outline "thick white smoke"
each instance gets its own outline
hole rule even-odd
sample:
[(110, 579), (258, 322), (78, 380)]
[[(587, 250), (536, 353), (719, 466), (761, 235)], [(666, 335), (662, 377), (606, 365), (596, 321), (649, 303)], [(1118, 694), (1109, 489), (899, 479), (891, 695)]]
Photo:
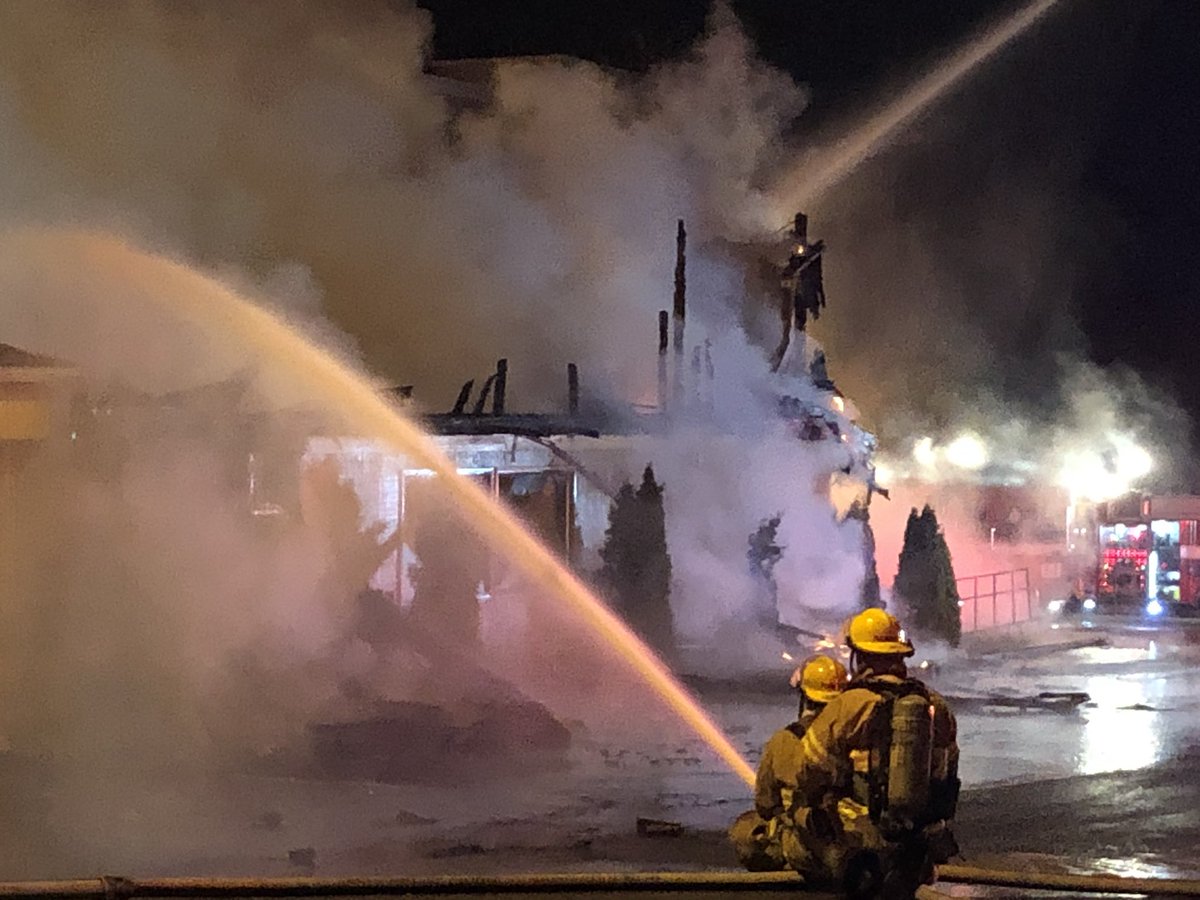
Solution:
[(577, 362), (592, 393), (624, 400), (652, 363), (654, 315), (669, 297), (674, 219), (683, 216), (699, 235), (743, 234), (757, 213), (756, 176), (778, 153), (780, 131), (803, 106), (805, 96), (790, 80), (761, 63), (731, 15), (719, 9), (692, 54), (641, 77), (618, 75), (584, 62), (547, 60), (499, 62), (477, 88), (486, 105), (463, 112), (442, 96), (441, 81), (423, 74), (431, 21), (416, 8), (310, 3), (222, 12), (165, 3), (131, 3), (92, 9), (51, 3), (33, 15), (18, 5), (1, 12), (0, 108), (8, 125), (1, 152), (10, 181), (8, 216), (107, 225), (216, 266), (237, 266), (263, 279), (280, 266), (304, 266), (332, 321), (356, 338), (372, 371), (417, 386), (417, 398), (434, 409), (448, 407), (460, 382), (487, 371), (499, 355), (514, 359), (513, 393), (532, 405), (559, 399), (564, 363)]
[[(782, 133), (805, 104), (804, 91), (760, 61), (728, 9), (718, 5), (693, 52), (641, 76), (612, 73), (578, 60), (502, 61), (476, 86), (481, 103), (462, 110), (424, 70), (431, 23), (418, 9), (304, 4), (219, 15), (163, 3), (130, 4), (93, 11), (52, 5), (35, 17), (8, 10), (0, 39), (0, 93), (11, 120), (5, 171), (27, 171), (37, 186), (7, 211), (10, 219), (97, 224), (188, 256), (288, 308), (289, 316), (346, 352), (359, 351), (366, 368), (395, 382), (414, 383), (419, 404), (445, 409), (462, 379), (483, 374), (499, 355), (513, 359), (511, 396), (526, 407), (560, 403), (564, 363), (579, 363), (586, 393), (609, 406), (653, 394), (655, 311), (668, 304), (675, 218), (684, 217), (692, 234), (689, 342), (713, 339), (722, 409), (761, 422), (774, 416), (767, 390), (750, 381), (765, 369), (762, 351), (748, 346), (734, 311), (744, 279), (731, 262), (704, 248), (705, 238), (752, 236), (761, 216), (760, 175), (777, 162)], [(708, 599), (688, 599), (692, 571), (716, 557), (735, 580), (744, 578), (745, 538), (761, 518), (781, 510), (750, 487), (723, 503), (732, 529), (716, 551), (688, 534), (701, 511), (673, 517), (681, 603), (707, 609)], [(671, 480), (698, 505), (706, 498), (698, 483), (727, 483), (729, 466), (784, 473), (802, 487), (782, 527), (805, 530), (818, 464), (762, 452), (763, 460), (705, 461), (695, 479)], [(155, 385), (164, 361), (181, 376), (213, 372), (207, 346), (187, 355), (114, 352), (114, 364), (140, 369), (138, 383)], [(73, 340), (51, 340), (50, 329), (13, 326), (10, 339), (75, 358)], [(122, 322), (125, 334), (154, 334), (149, 322)], [(23, 63), (31, 46), (47, 47), (36, 69)], [(738, 591), (732, 587), (716, 608), (736, 607)], [(332, 328), (313, 315), (317, 296)]]

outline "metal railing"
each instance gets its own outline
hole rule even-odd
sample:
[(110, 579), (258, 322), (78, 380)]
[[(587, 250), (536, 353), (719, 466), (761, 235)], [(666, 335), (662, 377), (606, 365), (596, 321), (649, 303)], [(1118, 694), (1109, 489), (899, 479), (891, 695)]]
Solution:
[(1032, 618), (1032, 599), (1028, 568), (957, 578), (956, 583), (961, 603), (961, 618), (963, 631), (973, 631), (1027, 621)]

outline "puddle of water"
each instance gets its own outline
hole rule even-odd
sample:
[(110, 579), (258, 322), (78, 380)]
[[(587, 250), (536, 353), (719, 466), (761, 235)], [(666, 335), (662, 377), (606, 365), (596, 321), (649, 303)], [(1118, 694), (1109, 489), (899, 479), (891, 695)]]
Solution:
[(1164, 678), (1145, 678), (1127, 679), (1111, 676), (1096, 676), (1085, 680), (1084, 689), (1091, 697), (1094, 704), (1083, 713), (1085, 721), (1076, 769), (1079, 774), (1094, 774), (1143, 768), (1162, 761), (1165, 755), (1163, 743), (1164, 713), (1150, 710), (1127, 708), (1139, 705), (1154, 707), (1162, 706), (1165, 684)]
[(1146, 855), (1121, 858), (1107, 857), (1089, 860), (1085, 863), (1065, 866), (1067, 870), (1073, 874), (1101, 874), (1132, 878), (1176, 879), (1193, 879), (1199, 877), (1197, 870), (1183, 869), (1165, 864), (1151, 853)]

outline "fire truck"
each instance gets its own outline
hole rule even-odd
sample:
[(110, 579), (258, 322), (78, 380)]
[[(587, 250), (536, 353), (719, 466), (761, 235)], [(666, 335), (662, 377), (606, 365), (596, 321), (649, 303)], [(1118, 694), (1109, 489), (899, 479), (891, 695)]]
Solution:
[(1100, 606), (1119, 609), (1144, 608), (1145, 612), (1154, 616), (1169, 612), (1188, 614), (1200, 611), (1200, 495), (1134, 495), (1103, 504), (1097, 510), (1096, 599)]

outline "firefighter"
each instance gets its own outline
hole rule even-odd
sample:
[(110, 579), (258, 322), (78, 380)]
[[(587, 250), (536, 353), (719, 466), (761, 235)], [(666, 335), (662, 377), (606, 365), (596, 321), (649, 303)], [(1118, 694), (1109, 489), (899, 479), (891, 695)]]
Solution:
[(755, 789), (755, 809), (742, 814), (731, 827), (730, 836), (740, 861), (751, 871), (783, 870), (786, 865), (779, 838), (782, 817), (789, 813), (796, 784), (794, 775), (798, 767), (800, 742), (805, 730), (824, 706), (841, 691), (848, 679), (847, 671), (840, 661), (818, 655), (809, 658), (793, 672), (789, 683), (800, 695), (797, 720), (775, 733), (765, 745), (757, 775)]
[(932, 866), (958, 853), (948, 826), (955, 812), (958, 795), (956, 721), (943, 697), (908, 676), (905, 661), (915, 651), (896, 618), (881, 609), (868, 609), (850, 620), (846, 635), (852, 674), (849, 684), (812, 722), (800, 742), (800, 757), (795, 779), (793, 829), (781, 843), (789, 865), (811, 880), (841, 885), (850, 894), (870, 893), (883, 887), (904, 897), (934, 876)]

